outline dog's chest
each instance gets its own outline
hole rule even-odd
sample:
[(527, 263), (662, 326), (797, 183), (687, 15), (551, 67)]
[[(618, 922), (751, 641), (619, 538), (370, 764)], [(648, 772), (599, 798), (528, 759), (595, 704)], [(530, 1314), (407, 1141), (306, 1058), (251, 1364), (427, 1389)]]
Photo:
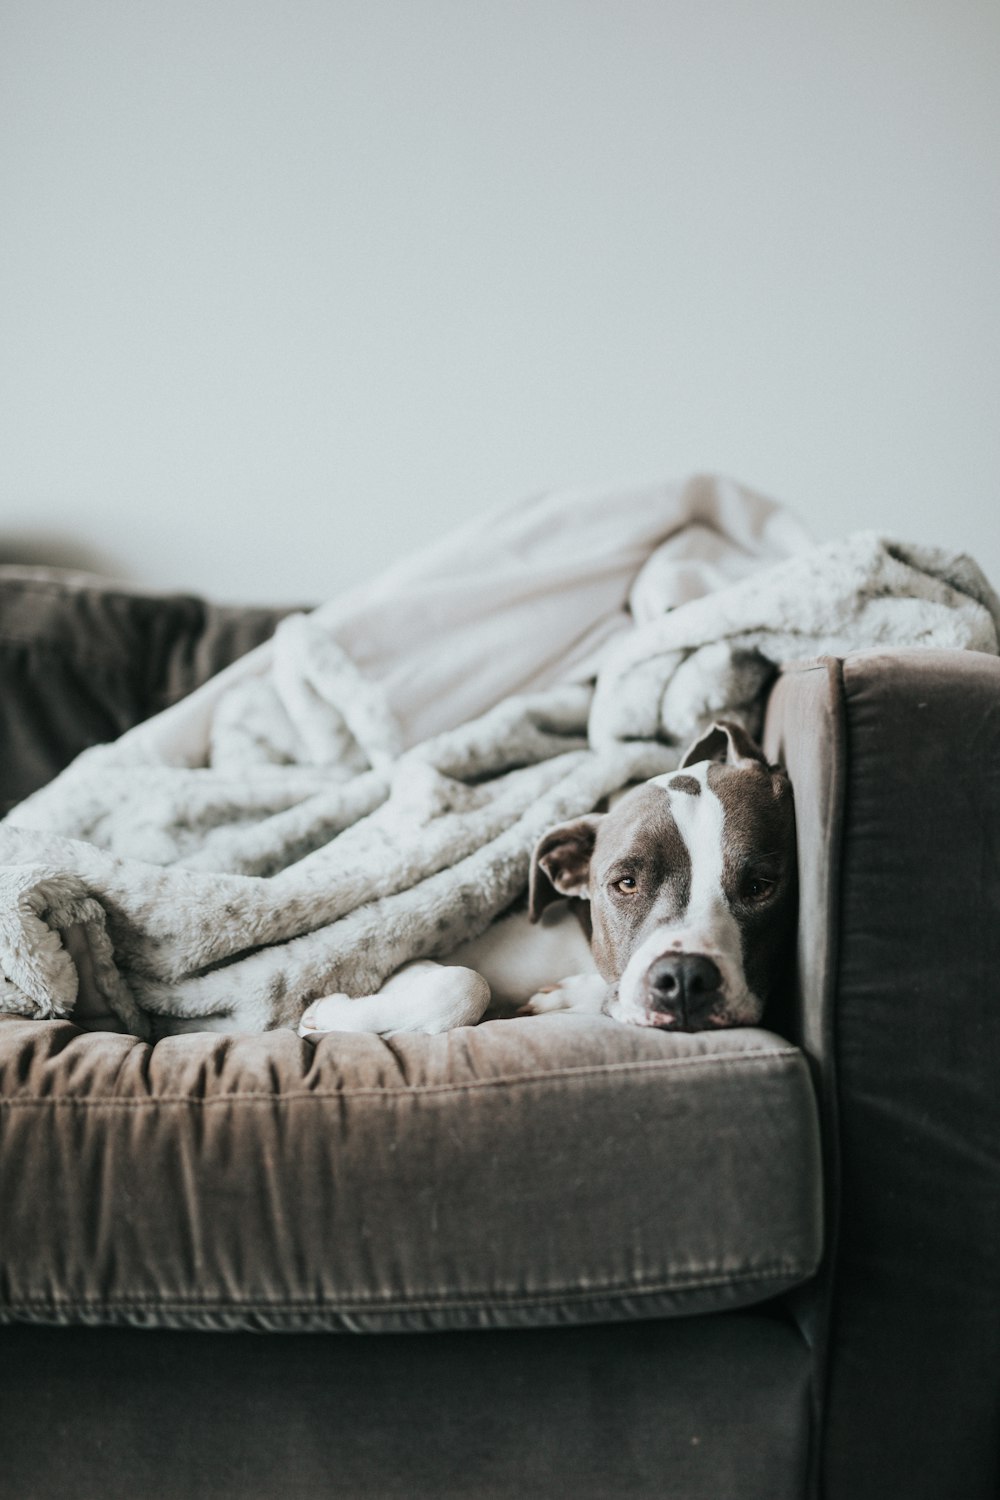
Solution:
[(488, 981), (492, 997), (492, 1009), (506, 1009), (523, 1005), (538, 991), (570, 975), (593, 974), (597, 972), (590, 946), (569, 902), (557, 902), (548, 908), (539, 922), (532, 925), (526, 910), (516, 912), (493, 923), (480, 937), (462, 945), (442, 961), (448, 965), (459, 965), (474, 969)]

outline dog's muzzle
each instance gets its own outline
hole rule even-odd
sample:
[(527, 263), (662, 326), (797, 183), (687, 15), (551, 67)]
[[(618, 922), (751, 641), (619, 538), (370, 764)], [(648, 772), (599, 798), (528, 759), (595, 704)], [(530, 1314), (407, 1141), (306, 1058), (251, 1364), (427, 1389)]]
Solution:
[(719, 1022), (712, 1017), (718, 1016), (722, 999), (722, 973), (713, 960), (702, 954), (669, 954), (656, 959), (647, 970), (643, 983), (643, 998), (650, 1013), (663, 1019), (661, 1024), (672, 1024), (683, 1030), (701, 1030)]

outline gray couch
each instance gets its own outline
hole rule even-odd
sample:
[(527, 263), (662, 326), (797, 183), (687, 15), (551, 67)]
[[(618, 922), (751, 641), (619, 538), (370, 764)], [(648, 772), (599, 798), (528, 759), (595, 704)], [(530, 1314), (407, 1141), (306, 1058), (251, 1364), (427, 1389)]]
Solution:
[[(198, 1033), (149, 1044), (60, 1022), (0, 1018), (0, 1467), (4, 1496), (182, 1497), (659, 1496), (774, 1500), (820, 1494), (832, 1500), (983, 1500), (998, 1493), (1000, 1162), (1000, 661), (975, 654), (908, 651), (821, 661), (783, 671), (772, 692), (765, 739), (794, 782), (799, 840), (800, 915), (797, 957), (767, 1029), (692, 1036), (644, 1032), (567, 1015), (495, 1022), (437, 1037), (328, 1036), (315, 1047), (286, 1031), (236, 1039)], [(81, 750), (166, 705), (268, 634), (278, 614), (112, 590), (90, 579), (0, 569), (0, 794), (10, 806)]]

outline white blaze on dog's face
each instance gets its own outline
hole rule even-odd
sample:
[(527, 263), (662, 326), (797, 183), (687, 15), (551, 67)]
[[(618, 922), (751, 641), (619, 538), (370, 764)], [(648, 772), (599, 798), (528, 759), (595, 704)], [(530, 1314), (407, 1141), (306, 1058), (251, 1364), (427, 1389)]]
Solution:
[(553, 830), (538, 844), (532, 874), (531, 907), (534, 917), (556, 894), (586, 897), (590, 902), (593, 958), (610, 989), (605, 1011), (624, 1023), (688, 1030), (757, 1024), (786, 950), (795, 908), (794, 816), (789, 781), (782, 771), (769, 766), (760, 751), (737, 725), (718, 724), (688, 752), (680, 769), (633, 789), (607, 814), (590, 816)]

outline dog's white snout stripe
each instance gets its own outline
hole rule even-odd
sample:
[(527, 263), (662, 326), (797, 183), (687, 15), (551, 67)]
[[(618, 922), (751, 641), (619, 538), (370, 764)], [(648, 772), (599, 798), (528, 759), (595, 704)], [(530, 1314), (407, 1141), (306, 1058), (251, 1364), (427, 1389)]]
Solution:
[[(670, 797), (671, 814), (690, 857), (691, 877), (687, 908), (674, 920), (657, 927), (633, 953), (619, 983), (619, 1002), (629, 1010), (642, 1008), (642, 986), (651, 963), (668, 952), (698, 953), (715, 961), (722, 975), (722, 998), (739, 1000), (746, 990), (742, 966), (742, 947), (739, 927), (728, 905), (723, 888), (725, 845), (725, 809), (708, 785), (709, 762), (703, 762), (654, 779), (651, 784), (661, 786)], [(701, 789), (698, 795), (680, 790), (670, 794), (670, 783), (675, 775), (697, 780)]]

